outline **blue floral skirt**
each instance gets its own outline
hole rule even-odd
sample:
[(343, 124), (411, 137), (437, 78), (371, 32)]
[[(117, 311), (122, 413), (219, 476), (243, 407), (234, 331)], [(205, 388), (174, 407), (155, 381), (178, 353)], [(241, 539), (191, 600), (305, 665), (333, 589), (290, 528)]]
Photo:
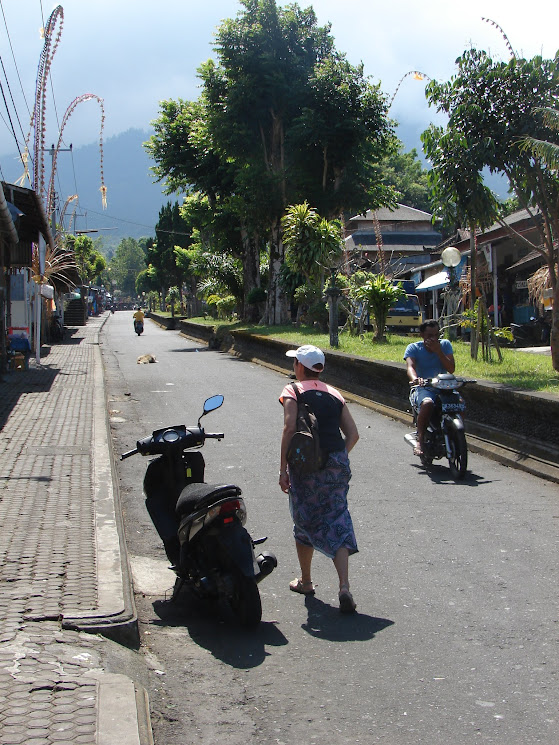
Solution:
[(344, 450), (330, 453), (325, 467), (321, 470), (305, 477), (299, 477), (295, 474), (290, 474), (291, 487), (289, 495), (290, 510), (294, 525), (294, 537), (297, 542), (314, 548), (332, 559), (340, 548), (347, 548), (350, 555), (358, 551), (354, 530), (347, 502), (347, 497), (351, 475), (347, 452)]

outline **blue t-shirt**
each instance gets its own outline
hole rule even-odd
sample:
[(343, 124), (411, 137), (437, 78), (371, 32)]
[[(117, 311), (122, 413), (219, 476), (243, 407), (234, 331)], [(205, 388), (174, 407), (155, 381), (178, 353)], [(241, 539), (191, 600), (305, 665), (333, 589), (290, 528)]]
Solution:
[[(430, 378), (435, 377), (440, 373), (446, 372), (437, 354), (426, 349), (423, 341), (408, 344), (404, 354), (404, 359), (413, 358), (415, 363), (414, 367), (419, 378)], [(445, 355), (453, 354), (453, 349), (450, 341), (443, 338), (440, 342), (441, 349)]]

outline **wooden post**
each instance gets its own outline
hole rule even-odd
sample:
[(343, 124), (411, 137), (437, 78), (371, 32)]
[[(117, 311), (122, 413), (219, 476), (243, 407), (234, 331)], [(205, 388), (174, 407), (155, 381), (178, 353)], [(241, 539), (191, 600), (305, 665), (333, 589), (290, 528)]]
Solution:
[[(470, 226), (470, 307), (473, 312), (475, 309), (477, 283), (476, 278), (476, 249), (475, 224), (471, 223)], [(478, 327), (477, 325), (471, 329), (471, 355), (472, 359), (477, 359), (479, 339), (478, 332)]]

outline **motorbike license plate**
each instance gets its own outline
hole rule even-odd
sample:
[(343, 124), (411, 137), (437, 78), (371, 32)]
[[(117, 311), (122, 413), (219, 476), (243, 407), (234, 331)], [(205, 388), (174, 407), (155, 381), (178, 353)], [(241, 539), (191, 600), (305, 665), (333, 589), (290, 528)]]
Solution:
[(442, 403), (442, 412), (460, 412), (465, 410), (465, 403), (459, 402), (455, 402), (451, 403)]

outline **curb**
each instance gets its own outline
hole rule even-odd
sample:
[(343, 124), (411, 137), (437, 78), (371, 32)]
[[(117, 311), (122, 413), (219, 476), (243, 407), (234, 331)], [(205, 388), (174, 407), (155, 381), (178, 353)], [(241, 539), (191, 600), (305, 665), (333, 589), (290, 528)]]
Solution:
[(117, 743), (121, 745), (154, 745), (151, 723), (149, 716), (149, 706), (146, 689), (137, 685), (125, 675), (108, 673), (92, 673), (98, 682), (97, 738), (96, 745), (113, 745)]
[(99, 334), (108, 317), (106, 315), (95, 334), (93, 344), (96, 348), (94, 354), (93, 384), (94, 388), (93, 405), (92, 462), (95, 515), (95, 527), (98, 582), (98, 608), (96, 612), (69, 614), (62, 617), (62, 628), (100, 634), (127, 647), (139, 648), (139, 634), (137, 614), (131, 587), (131, 578), (124, 536), (118, 482), (109, 436), (108, 410), (104, 372), (99, 342)]

